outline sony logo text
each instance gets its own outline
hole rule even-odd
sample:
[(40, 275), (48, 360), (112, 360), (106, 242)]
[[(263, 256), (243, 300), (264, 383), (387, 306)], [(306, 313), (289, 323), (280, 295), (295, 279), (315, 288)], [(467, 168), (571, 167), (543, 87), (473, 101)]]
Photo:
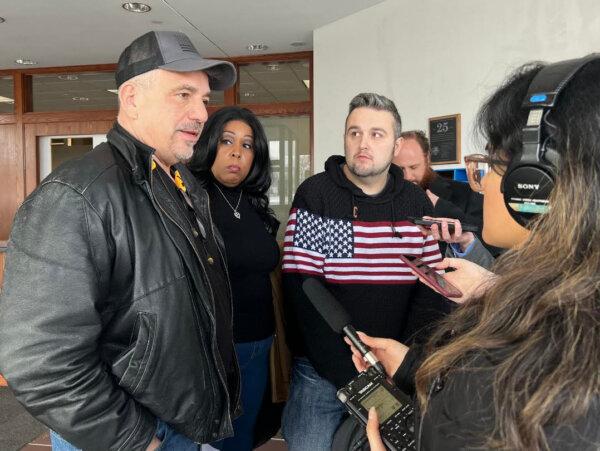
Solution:
[(518, 183), (517, 182), (517, 187), (520, 189), (528, 189), (532, 190), (533, 189), (538, 190), (540, 185), (538, 184), (537, 184)]

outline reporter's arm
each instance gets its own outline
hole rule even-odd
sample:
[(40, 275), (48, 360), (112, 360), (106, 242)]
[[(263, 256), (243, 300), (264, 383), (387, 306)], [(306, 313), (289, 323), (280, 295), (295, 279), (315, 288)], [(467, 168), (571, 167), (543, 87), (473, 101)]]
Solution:
[[(460, 304), (473, 297), (480, 296), (491, 286), (495, 283), (496, 276), (495, 274), (476, 264), (463, 259), (451, 258), (445, 258), (443, 261), (432, 266), (439, 270), (446, 270), (452, 267), (453, 271), (445, 273), (443, 277), (462, 292), (463, 296), (459, 298), (451, 298), (453, 302)], [(435, 290), (423, 277), (418, 278), (424, 284)]]
[[(397, 341), (392, 339), (372, 337), (358, 331), (359, 338), (368, 346), (385, 368), (387, 374), (391, 377), (402, 363), (409, 348), (405, 345)], [(352, 350), (352, 358), (356, 368), (360, 372), (365, 371), (369, 365), (364, 360), (359, 351), (355, 348), (347, 337), (343, 338)]]
[(411, 395), (415, 394), (415, 374), (424, 359), (424, 349), (423, 345), (417, 344), (413, 344), (408, 350), (401, 364), (393, 375), (392, 378), (395, 385), (406, 394)]
[(476, 236), (466, 249), (455, 249), (456, 245), (451, 243), (448, 247), (446, 252), (446, 256), (452, 258), (460, 258), (474, 263), (488, 270), (492, 267), (495, 261), (493, 256), (485, 247)]

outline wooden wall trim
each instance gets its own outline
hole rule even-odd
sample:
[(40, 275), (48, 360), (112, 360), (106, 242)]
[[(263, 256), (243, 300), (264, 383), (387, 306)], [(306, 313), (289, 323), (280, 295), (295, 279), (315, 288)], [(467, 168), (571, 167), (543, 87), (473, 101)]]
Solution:
[(0, 124), (15, 124), (17, 120), (15, 114), (1, 114), (0, 117)]
[(32, 75), (54, 73), (92, 72), (108, 72), (115, 71), (117, 67), (117, 64), (112, 63), (110, 64), (80, 65), (72, 66), (58, 66), (52, 67), (30, 68), (20, 68), (16, 69), (0, 70), (0, 76), (23, 73), (24, 74)]
[[(5, 262), (5, 256), (4, 251), (0, 252), (0, 290), (1, 292), (3, 281), (3, 277)], [(5, 380), (2, 377), (0, 373), (0, 386), (5, 386), (6, 384)]]
[(284, 61), (294, 61), (304, 59), (312, 59), (313, 51), (303, 51), (305, 52), (282, 53), (270, 54), (241, 56), (228, 58), (221, 58), (239, 64), (249, 64), (257, 62)]
[(312, 110), (312, 105), (310, 101), (305, 102), (273, 104), (239, 104), (238, 106), (244, 107), (250, 110), (259, 116), (271, 115), (284, 116), (290, 116), (311, 114)]
[[(28, 85), (26, 79), (26, 75), (19, 73), (14, 76), (14, 100), (16, 124), (15, 136), (14, 162), (16, 173), (16, 186), (15, 199), (17, 208), (23, 201), (25, 197), (25, 173), (24, 175), (25, 165), (24, 130), (23, 125), (23, 115), (26, 109), (26, 99), (29, 95), (23, 93)], [(11, 224), (12, 222), (12, 216), (16, 210), (11, 214)]]
[(311, 54), (309, 60), (309, 78), (310, 82), (309, 91), (311, 108), (310, 121), (310, 173), (313, 174), (315, 173), (314, 162), (314, 114), (312, 114), (313, 110), (314, 100), (313, 93), (314, 95), (313, 70), (313, 56), (311, 51)]
[(117, 117), (117, 110), (92, 110), (88, 111), (76, 111), (54, 112), (31, 112), (23, 114), (23, 124), (36, 124), (62, 122), (80, 122), (103, 121), (115, 121)]
[(15, 212), (22, 201), (24, 193), (23, 176), (23, 157), (20, 143), (21, 129), (15, 124), (5, 124), (0, 126), (0, 236), (0, 240), (4, 240), (8, 239), (10, 229)]

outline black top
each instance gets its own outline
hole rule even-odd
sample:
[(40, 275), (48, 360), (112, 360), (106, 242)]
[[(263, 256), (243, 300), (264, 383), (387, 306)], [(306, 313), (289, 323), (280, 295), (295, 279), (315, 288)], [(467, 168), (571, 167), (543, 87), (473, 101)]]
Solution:
[[(275, 238), (268, 233), (264, 224), (256, 211), (249, 202), (246, 195), (238, 189), (232, 189), (219, 185), (222, 193), (212, 184), (208, 189), (213, 220), (222, 236), (225, 245), (233, 298), (233, 321), (234, 341), (238, 343), (261, 340), (273, 334), (274, 328), (274, 318), (270, 274), (279, 263), (279, 248)], [(239, 204), (240, 219), (235, 218), (233, 209)]]

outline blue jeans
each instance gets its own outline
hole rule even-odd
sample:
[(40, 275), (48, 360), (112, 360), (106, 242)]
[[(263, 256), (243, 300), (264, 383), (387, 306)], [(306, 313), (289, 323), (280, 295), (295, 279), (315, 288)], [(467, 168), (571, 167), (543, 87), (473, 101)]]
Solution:
[(243, 414), (233, 421), (234, 436), (212, 444), (212, 446), (223, 451), (251, 451), (253, 448), (254, 432), (257, 416), (261, 407), (268, 379), (269, 363), (269, 354), (273, 340), (273, 336), (262, 340), (234, 344), (240, 368), (241, 378), (241, 401)]
[(330, 451), (334, 435), (341, 422), (346, 410), (343, 404), (337, 399), (335, 386), (328, 381), (320, 377), (306, 358), (296, 358), (293, 363), (292, 376), (289, 396), (282, 416), (282, 432), (289, 451)]
[[(157, 428), (155, 434), (162, 442), (160, 446), (157, 450), (164, 451), (198, 451), (199, 447), (197, 444), (183, 435), (178, 433), (166, 423), (160, 420), (157, 420)], [(52, 448), (53, 451), (78, 451), (80, 450), (63, 439), (60, 435), (53, 431), (50, 431), (50, 436)]]

